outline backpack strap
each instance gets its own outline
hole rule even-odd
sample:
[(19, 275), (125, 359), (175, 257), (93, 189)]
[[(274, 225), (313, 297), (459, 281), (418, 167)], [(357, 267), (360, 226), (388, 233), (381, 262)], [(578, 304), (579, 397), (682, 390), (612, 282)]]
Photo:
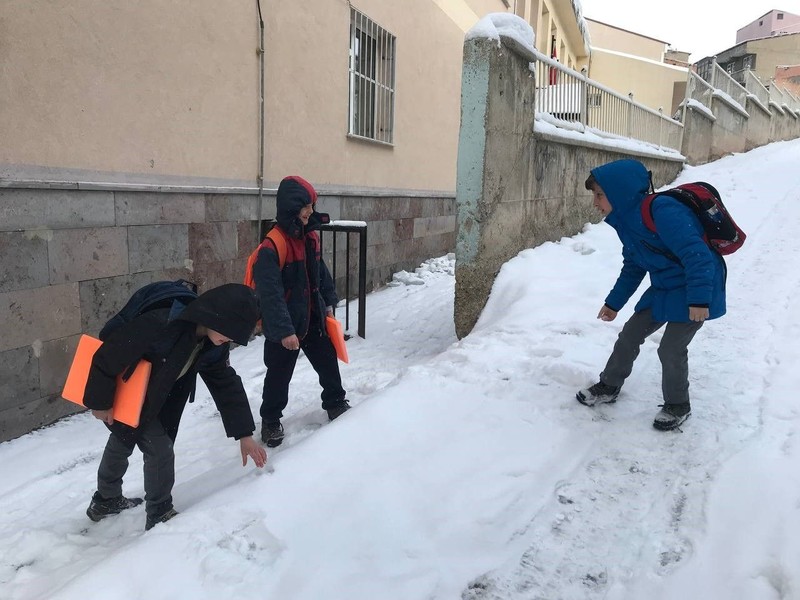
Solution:
[(270, 240), (278, 256), (280, 270), (283, 270), (286, 262), (287, 250), (287, 245), (286, 238), (282, 231), (277, 227), (273, 227), (267, 234), (264, 241)]
[(642, 201), (641, 206), (641, 214), (644, 225), (650, 232), (656, 233), (656, 229), (652, 213), (652, 203), (656, 196), (655, 192), (646, 196)]
[(264, 245), (269, 242), (273, 247), (278, 257), (280, 271), (282, 271), (285, 265), (287, 253), (287, 243), (284, 235), (277, 227), (273, 227), (267, 234), (259, 245), (249, 256), (246, 265), (243, 283), (255, 290), (255, 282), (253, 274), (253, 270), (258, 257), (259, 252)]

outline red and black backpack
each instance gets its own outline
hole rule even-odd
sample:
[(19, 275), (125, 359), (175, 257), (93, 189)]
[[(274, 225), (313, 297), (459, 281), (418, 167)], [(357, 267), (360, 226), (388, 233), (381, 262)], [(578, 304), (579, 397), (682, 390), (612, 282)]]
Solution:
[(666, 195), (672, 197), (691, 209), (699, 219), (704, 231), (704, 239), (711, 249), (722, 255), (728, 255), (741, 248), (747, 236), (732, 218), (721, 199), (718, 191), (711, 184), (704, 182), (696, 182), (681, 185), (661, 192), (648, 194), (643, 200), (641, 206), (641, 211), (643, 222), (648, 229), (655, 233), (656, 229), (652, 214), (652, 202), (658, 196)]

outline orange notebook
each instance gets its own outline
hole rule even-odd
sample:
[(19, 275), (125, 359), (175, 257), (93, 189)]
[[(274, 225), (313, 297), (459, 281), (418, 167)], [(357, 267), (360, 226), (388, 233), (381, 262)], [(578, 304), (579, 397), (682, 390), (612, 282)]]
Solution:
[(326, 316), (326, 326), (327, 332), (335, 348), (338, 359), (345, 363), (349, 363), (349, 360), (342, 327), (340, 322), (332, 316)]
[[(127, 381), (123, 381), (120, 375), (117, 379), (117, 384), (112, 413), (115, 420), (134, 427), (138, 426), (142, 408), (144, 401), (151, 369), (151, 363), (142, 359), (138, 364), (132, 375)], [(83, 399), (93, 356), (102, 344), (100, 340), (85, 334), (80, 338), (73, 361), (62, 392), (62, 397), (67, 400), (83, 406)]]

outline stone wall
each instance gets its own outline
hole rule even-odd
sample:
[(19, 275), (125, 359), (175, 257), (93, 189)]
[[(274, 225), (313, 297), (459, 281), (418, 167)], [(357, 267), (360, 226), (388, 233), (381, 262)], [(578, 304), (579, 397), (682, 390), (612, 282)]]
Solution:
[[(600, 215), (593, 208), (590, 193), (582, 186), (591, 168), (613, 160), (634, 155), (602, 146), (535, 132), (534, 107), (535, 83), (528, 65), (535, 57), (509, 39), (503, 38), (503, 46), (489, 39), (471, 39), (465, 43), (462, 85), (462, 113), (457, 182), (457, 207), (455, 319), (456, 333), (460, 338), (471, 331), (486, 303), (497, 273), (503, 264), (522, 250), (578, 233), (586, 222), (599, 221)], [(672, 180), (682, 170), (683, 161), (637, 156), (652, 171), (655, 185), (660, 186)]]
[(745, 152), (769, 143), (770, 125), (770, 114), (769, 109), (752, 97), (747, 96), (745, 108), (749, 116), (746, 122), (746, 133)]
[(742, 107), (732, 105), (728, 100), (720, 96), (711, 96), (711, 110), (716, 118), (712, 132), (712, 145), (710, 161), (716, 160), (729, 154), (744, 152), (746, 139), (745, 134), (748, 118)]
[(703, 110), (699, 110), (691, 104), (685, 107), (684, 126), (684, 136), (682, 142), (682, 153), (686, 158), (687, 163), (694, 166), (709, 162), (712, 151), (713, 128), (715, 121), (713, 116)]
[[(223, 193), (60, 189), (0, 187), (0, 331), (0, 441), (14, 438), (75, 411), (75, 406), (59, 397), (80, 333), (97, 334), (103, 323), (121, 307), (135, 289), (153, 280), (183, 278), (196, 282), (202, 291), (227, 282), (241, 282), (247, 257), (258, 242), (258, 193)], [(331, 218), (368, 222), (367, 281), (368, 291), (384, 283), (399, 269), (413, 269), (426, 259), (452, 252), (455, 246), (454, 198), (445, 194), (320, 191), (319, 210), (331, 213)], [(337, 286), (343, 296), (345, 242), (339, 233), (337, 241)], [(358, 237), (351, 238), (351, 295), (357, 291)], [(262, 199), (262, 220), (275, 217), (274, 196), (267, 192)], [(325, 234), (326, 261), (332, 263), (330, 233)]]

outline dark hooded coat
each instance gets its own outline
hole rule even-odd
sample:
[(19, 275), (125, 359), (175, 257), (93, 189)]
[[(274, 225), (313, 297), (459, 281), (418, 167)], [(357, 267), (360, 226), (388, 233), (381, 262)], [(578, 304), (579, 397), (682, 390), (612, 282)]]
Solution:
[[(276, 225), (285, 238), (287, 255), (282, 270), (277, 251), (269, 238), (261, 245), (253, 269), (253, 277), (260, 302), (263, 332), (267, 340), (276, 343), (294, 334), (302, 339), (308, 334), (312, 311), (324, 318), (326, 306), (335, 306), (338, 301), (333, 280), (322, 258), (318, 230), (328, 216), (314, 211), (305, 227), (298, 217), (301, 209), (309, 204), (316, 206), (317, 195), (310, 183), (297, 176), (283, 178), (278, 189), (276, 199), (277, 206)], [(324, 326), (321, 334), (326, 335)]]
[[(166, 432), (174, 441), (185, 404), (194, 394), (197, 374), (202, 377), (220, 413), (227, 436), (237, 439), (252, 435), (255, 427), (248, 400), (240, 378), (229, 364), (229, 344), (214, 345), (207, 337), (197, 339), (196, 330), (198, 324), (218, 332), (241, 345), (246, 345), (258, 319), (257, 299), (249, 287), (239, 284), (227, 284), (205, 292), (178, 313), (168, 308), (151, 310), (113, 331), (94, 356), (85, 392), (84, 404), (89, 409), (106, 410), (111, 408), (116, 387), (116, 377), (141, 359), (151, 361), (152, 368), (139, 426), (154, 418), (159, 418)], [(129, 445), (136, 442), (138, 430), (115, 420), (110, 429)], [(178, 377), (198, 344), (202, 346), (184, 376)]]
[(646, 275), (650, 276), (650, 286), (635, 306), (637, 312), (650, 308), (654, 319), (660, 322), (689, 322), (689, 306), (708, 307), (711, 320), (724, 315), (726, 310), (725, 293), (726, 268), (722, 257), (710, 249), (703, 239), (703, 229), (698, 219), (690, 209), (669, 196), (657, 196), (652, 203), (652, 213), (658, 234), (650, 231), (644, 224), (641, 213), (641, 204), (650, 187), (649, 173), (642, 163), (630, 158), (609, 163), (592, 170), (592, 175), (603, 190), (613, 210), (604, 220), (615, 229), (623, 246), (623, 266), (615, 284), (604, 303), (614, 310), (620, 310), (635, 292)]

